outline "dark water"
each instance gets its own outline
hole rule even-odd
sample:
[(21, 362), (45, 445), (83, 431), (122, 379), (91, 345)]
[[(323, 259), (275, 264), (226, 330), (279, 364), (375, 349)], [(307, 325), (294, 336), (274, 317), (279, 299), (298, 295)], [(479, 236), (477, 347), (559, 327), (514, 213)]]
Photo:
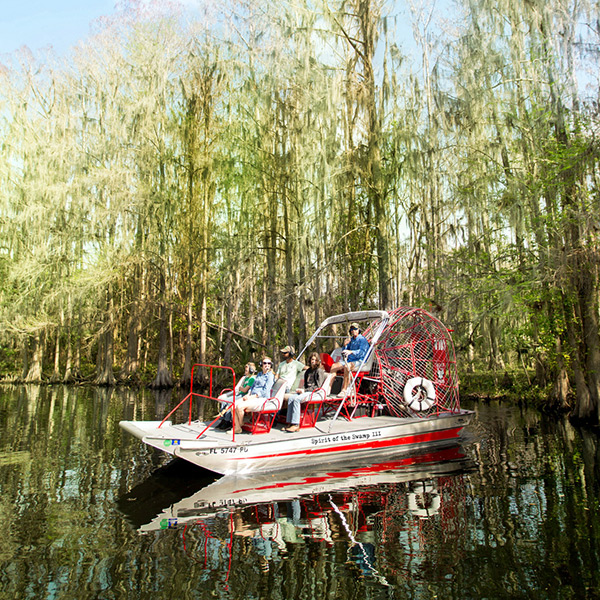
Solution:
[(120, 419), (156, 419), (176, 398), (137, 392), (31, 386), (0, 389), (1, 448), (0, 453), (0, 598), (225, 598), (323, 599), (390, 598), (600, 598), (599, 541), (600, 537), (598, 437), (562, 422), (556, 424), (532, 411), (496, 404), (474, 406), (477, 413), (468, 444), (439, 453), (390, 462), (382, 471), (339, 469), (322, 477), (310, 464), (301, 476), (313, 478), (309, 486), (276, 477), (246, 483), (246, 504), (217, 508), (205, 499), (218, 498), (225, 486), (221, 478), (184, 463), (171, 461), (119, 430)]

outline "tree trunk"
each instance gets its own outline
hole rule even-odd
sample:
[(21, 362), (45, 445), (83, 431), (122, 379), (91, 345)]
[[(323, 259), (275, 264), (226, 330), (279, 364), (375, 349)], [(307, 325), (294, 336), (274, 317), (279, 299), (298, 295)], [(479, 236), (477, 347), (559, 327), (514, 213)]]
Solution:
[[(593, 264), (596, 260), (588, 252), (587, 243), (594, 243), (587, 239), (585, 233), (585, 221), (589, 218), (595, 219), (595, 215), (589, 215), (580, 196), (580, 190), (585, 188), (585, 176), (586, 156), (582, 154), (576, 162), (572, 160), (560, 173), (559, 181), (563, 206), (563, 214), (565, 249), (570, 249), (564, 260), (568, 268), (568, 303), (565, 308), (569, 343), (572, 347), (576, 394), (575, 418), (598, 424), (600, 415), (600, 338), (598, 326), (598, 270)], [(569, 117), (561, 96), (557, 94), (556, 78), (552, 66), (552, 61), (545, 61), (551, 99), (550, 106), (557, 143), (562, 151), (573, 151), (573, 146), (567, 124)], [(551, 56), (552, 36), (552, 26), (548, 12), (543, 12), (538, 24), (544, 52)]]
[(557, 371), (554, 381), (551, 394), (551, 401), (558, 410), (565, 410), (569, 407), (568, 396), (570, 388), (569, 376), (564, 361), (562, 347), (562, 342), (559, 336), (556, 343)]
[(390, 289), (390, 267), (388, 217), (386, 213), (385, 196), (381, 167), (381, 126), (374, 69), (375, 55), (377, 43), (380, 12), (378, 4), (369, 0), (360, 0), (358, 4), (358, 14), (363, 45), (363, 52), (362, 56), (365, 93), (365, 102), (368, 118), (367, 125), (368, 129), (367, 168), (367, 189), (370, 202), (374, 209), (378, 269), (379, 309), (389, 309), (391, 300)]
[(69, 384), (74, 383), (75, 379), (73, 375), (73, 354), (72, 343), (73, 343), (70, 320), (68, 319), (66, 329), (66, 353), (65, 370), (63, 380), (63, 384)]
[(135, 384), (139, 383), (139, 365), (140, 345), (141, 327), (142, 329), (140, 310), (139, 287), (139, 269), (136, 269), (135, 280), (132, 291), (133, 297), (128, 322), (127, 333), (127, 353), (118, 378), (122, 381)]
[(160, 325), (157, 373), (155, 378), (149, 386), (153, 389), (164, 389), (173, 387), (173, 381), (169, 370), (167, 358), (168, 350), (168, 325), (167, 310), (164, 302), (166, 285), (164, 276), (161, 272), (160, 277), (160, 302), (159, 317)]
[[(208, 317), (207, 302), (208, 290), (206, 289), (202, 291), (202, 295), (200, 311), (200, 355), (199, 359), (201, 364), (207, 364), (208, 362), (207, 352), (208, 332)], [(199, 374), (203, 382), (207, 378), (206, 368), (202, 367)]]
[(62, 382), (66, 384), (74, 383), (73, 370), (73, 352), (72, 345), (73, 341), (72, 328), (72, 308), (70, 294), (67, 299), (67, 313), (65, 323), (65, 333), (66, 341), (65, 339), (66, 349), (65, 370)]
[(29, 336), (23, 336), (21, 346), (21, 358), (22, 366), (21, 379), (25, 381), (29, 370), (29, 353), (28, 349), (29, 343)]
[(178, 384), (182, 387), (189, 386), (191, 379), (192, 357), (192, 349), (193, 341), (192, 337), (193, 329), (193, 317), (194, 295), (193, 272), (193, 262), (190, 257), (190, 262), (188, 269), (189, 288), (188, 292), (186, 316), (186, 326), (184, 350), (184, 364), (182, 373)]
[(160, 323), (159, 346), (157, 371), (157, 375), (150, 385), (151, 389), (165, 389), (173, 387), (171, 375), (168, 366), (167, 356), (168, 342), (168, 329), (165, 314), (166, 310), (162, 305), (160, 311), (161, 312)]
[(284, 245), (285, 259), (285, 273), (286, 317), (286, 338), (287, 344), (294, 345), (294, 323), (295, 319), (294, 310), (294, 299), (295, 295), (294, 284), (294, 243), (290, 229), (288, 198), (285, 182), (282, 177), (280, 184), (283, 204)]
[(25, 380), (28, 383), (38, 383), (42, 381), (43, 339), (42, 341), (43, 333), (37, 332), (33, 335), (32, 344), (31, 362)]
[(598, 289), (597, 276), (579, 230), (579, 214), (576, 204), (576, 188), (574, 180), (565, 186), (564, 195), (566, 222), (565, 238), (567, 242), (565, 247), (571, 249), (565, 257), (568, 275), (568, 297), (563, 293), (563, 302), (565, 309), (569, 344), (572, 348), (573, 368), (575, 377), (576, 403), (573, 417), (597, 424), (600, 410), (600, 340), (598, 326)]
[(235, 283), (232, 284), (234, 288), (229, 295), (229, 299), (226, 308), (226, 317), (225, 321), (226, 325), (225, 338), (223, 352), (223, 364), (227, 365), (231, 365), (231, 357), (232, 335), (231, 331), (233, 324), (232, 319), (235, 308), (237, 296), (236, 291), (239, 286), (239, 271), (236, 269), (233, 275), (235, 279)]
[(592, 398), (598, 412), (596, 424), (600, 424), (600, 344), (598, 314), (598, 291), (596, 283), (597, 278), (590, 265), (586, 264), (582, 272), (580, 296), (582, 320), (582, 330), (586, 351), (586, 371), (588, 384)]
[(303, 265), (301, 265), (299, 271), (299, 280), (300, 280), (298, 304), (298, 319), (299, 331), (298, 346), (297, 350), (300, 351), (307, 341), (307, 333), (306, 312), (305, 305), (306, 301), (305, 286), (305, 270)]
[(99, 346), (98, 369), (96, 378), (94, 383), (100, 386), (113, 387), (116, 383), (113, 370), (114, 352), (114, 329), (115, 325), (114, 306), (114, 302), (112, 294), (112, 287), (109, 285), (106, 291), (106, 319), (103, 332), (100, 337), (102, 342)]
[[(314, 276), (314, 282), (313, 299), (314, 307), (315, 329), (320, 325), (321, 321), (320, 305), (321, 299), (321, 273), (319, 268), (323, 261), (321, 248), (317, 248), (317, 267)], [(321, 344), (319, 338), (316, 339), (316, 351), (321, 353)]]
[(60, 332), (61, 330), (57, 327), (56, 334), (54, 350), (54, 368), (50, 380), (51, 383), (56, 383), (61, 381), (60, 366)]
[(499, 350), (498, 344), (497, 327), (497, 320), (494, 316), (489, 319), (490, 357), (490, 370), (497, 371), (498, 369), (502, 370), (506, 369), (502, 355)]
[(269, 212), (269, 226), (267, 230), (267, 257), (266, 266), (267, 294), (265, 298), (265, 303), (267, 323), (267, 340), (266, 344), (269, 352), (276, 356), (275, 347), (277, 335), (279, 315), (277, 308), (280, 302), (276, 287), (277, 259), (278, 223), (277, 212), (278, 214), (278, 202), (275, 192), (272, 195), (272, 207)]
[(590, 419), (595, 412), (594, 408), (593, 400), (588, 387), (582, 365), (580, 345), (578, 339), (573, 314), (573, 309), (563, 293), (563, 303), (565, 314), (565, 323), (569, 344), (571, 348), (571, 358), (573, 373), (575, 381), (576, 399), (576, 403), (572, 415), (573, 419), (585, 421)]
[(81, 351), (82, 337), (81, 314), (81, 310), (79, 310), (77, 323), (76, 338), (74, 344), (73, 366), (72, 373), (75, 380), (81, 380)]

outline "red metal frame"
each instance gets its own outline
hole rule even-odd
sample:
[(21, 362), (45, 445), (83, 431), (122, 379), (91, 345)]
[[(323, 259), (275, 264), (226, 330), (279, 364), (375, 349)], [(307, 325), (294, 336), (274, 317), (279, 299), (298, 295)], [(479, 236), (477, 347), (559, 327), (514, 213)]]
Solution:
[[(325, 400), (325, 395), (321, 388), (313, 391), (308, 401), (301, 404), (301, 412), (299, 428), (303, 428), (314, 427), (318, 419)], [(316, 398), (314, 394), (318, 394)]]
[(275, 407), (271, 409), (265, 408), (265, 406), (268, 402), (273, 400), (273, 398), (268, 398), (259, 411), (249, 411), (249, 413), (252, 417), (251, 424), (246, 424), (242, 423), (242, 429), (253, 434), (269, 433), (271, 429), (277, 414), (281, 408)]
[[(345, 399), (333, 398), (325, 398), (321, 403), (323, 405), (323, 414), (326, 415), (335, 410), (339, 407), (340, 402), (345, 403), (339, 413), (345, 418), (349, 420), (363, 416), (374, 416), (379, 399), (381, 384), (381, 379), (371, 381), (376, 381), (377, 385), (376, 391), (372, 394), (365, 394), (359, 392), (362, 381), (369, 373), (365, 372), (352, 372), (350, 385), (354, 385), (355, 392), (348, 395)], [(362, 407), (368, 408), (364, 415), (356, 415), (357, 410)], [(343, 376), (340, 373), (339, 377)], [(351, 399), (354, 398), (354, 403)]]
[[(391, 319), (377, 345), (376, 359), (379, 371), (377, 395), (384, 400), (391, 412), (397, 416), (425, 417), (446, 412), (458, 412), (460, 408), (455, 350), (450, 331), (437, 318), (422, 309), (413, 307), (399, 307), (389, 313)], [(409, 410), (403, 400), (403, 387), (411, 377), (423, 377), (432, 381), (436, 390), (436, 400), (430, 410), (419, 413)], [(368, 340), (373, 325), (364, 332)]]
[[(235, 403), (236, 395), (235, 391), (236, 385), (236, 377), (235, 372), (232, 367), (217, 365), (209, 365), (197, 363), (192, 366), (190, 384), (190, 391), (164, 418), (158, 426), (159, 429), (167, 420), (173, 414), (186, 402), (189, 401), (189, 409), (188, 426), (192, 421), (192, 406), (194, 397), (218, 401), (218, 399), (213, 393), (213, 386), (214, 382), (213, 371), (216, 369), (226, 370), (231, 372), (233, 380), (233, 397), (232, 401), (233, 421), (233, 441), (235, 441)], [(209, 370), (209, 395), (199, 393), (193, 391), (194, 379), (194, 371), (195, 367), (203, 367)], [(217, 419), (215, 418), (198, 436), (198, 439)], [(231, 388), (225, 388), (226, 391)]]
[[(249, 410), (248, 412), (251, 416), (251, 424), (241, 424), (243, 430), (249, 431), (253, 434), (268, 433), (271, 429), (281, 407), (285, 393), (285, 382), (281, 381), (275, 395), (264, 400), (259, 410)], [(277, 381), (270, 392), (278, 385)], [(269, 402), (271, 405), (269, 408)]]

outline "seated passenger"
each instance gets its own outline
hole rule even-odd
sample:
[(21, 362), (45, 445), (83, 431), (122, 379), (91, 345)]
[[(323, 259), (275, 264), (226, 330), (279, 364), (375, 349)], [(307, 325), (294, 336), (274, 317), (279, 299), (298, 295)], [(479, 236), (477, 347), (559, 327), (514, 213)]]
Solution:
[(296, 394), (290, 394), (288, 398), (287, 419), (288, 427), (284, 428), (284, 431), (291, 432), (295, 432), (299, 430), (301, 403), (308, 401), (311, 397), (314, 391), (322, 387), (327, 376), (321, 366), (321, 361), (318, 353), (314, 352), (309, 356), (309, 367), (304, 374), (304, 387), (296, 389)]
[(261, 362), (262, 372), (257, 375), (254, 382), (247, 395), (238, 400), (236, 396), (235, 411), (235, 433), (242, 433), (242, 424), (244, 417), (244, 412), (250, 410), (260, 408), (269, 397), (272, 389), (275, 378), (272, 369), (272, 360), (268, 357), (264, 357)]
[(343, 380), (342, 389), (337, 397), (343, 398), (350, 394), (349, 386), (350, 382), (350, 373), (357, 368), (366, 356), (370, 346), (368, 341), (361, 333), (360, 326), (356, 323), (352, 323), (349, 328), (350, 340), (344, 347), (342, 351), (343, 360), (335, 363), (331, 366), (330, 374), (334, 379), (338, 372), (343, 370)]
[[(252, 362), (250, 362), (245, 365), (244, 374), (239, 380), (235, 387), (235, 392), (236, 400), (246, 395), (255, 381), (256, 365)], [(233, 397), (233, 389), (217, 397), (221, 402), (221, 413), (223, 416), (221, 420), (216, 426), (217, 429), (227, 430), (232, 428), (232, 416), (231, 411), (225, 410), (230, 407)]]
[[(280, 363), (277, 372), (276, 379), (286, 379), (286, 392), (291, 390), (298, 377), (306, 367), (304, 364), (294, 359), (295, 351), (294, 347), (289, 345), (281, 349), (280, 353), (283, 359)], [(283, 398), (288, 399), (288, 393)]]

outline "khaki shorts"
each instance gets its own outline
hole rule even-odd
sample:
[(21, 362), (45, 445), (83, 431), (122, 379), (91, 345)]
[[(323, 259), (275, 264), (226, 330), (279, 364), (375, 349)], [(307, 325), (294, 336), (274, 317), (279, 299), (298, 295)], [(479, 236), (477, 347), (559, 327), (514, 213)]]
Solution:
[(254, 395), (242, 398), (241, 401), (236, 401), (236, 409), (242, 408), (246, 411), (251, 411), (262, 408), (263, 405), (266, 401), (268, 399)]

